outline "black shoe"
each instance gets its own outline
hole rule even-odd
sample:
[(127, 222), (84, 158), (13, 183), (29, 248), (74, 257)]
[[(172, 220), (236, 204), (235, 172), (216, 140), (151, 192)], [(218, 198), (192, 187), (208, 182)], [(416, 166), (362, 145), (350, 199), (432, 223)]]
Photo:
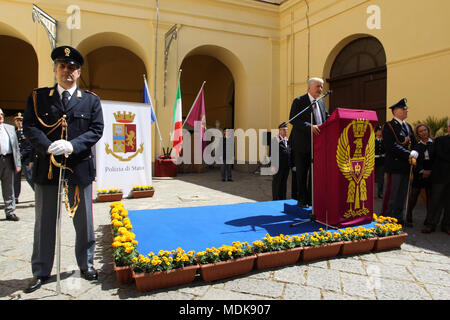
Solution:
[(230, 178), (227, 180), (232, 182), (234, 180)]
[(224, 182), (227, 180), (223, 179), (221, 180)]
[(83, 275), (85, 279), (89, 281), (96, 280), (98, 279), (98, 271), (92, 267), (85, 271), (81, 270), (80, 269), (81, 275)]
[(14, 213), (12, 214), (7, 214), (6, 216), (6, 220), (15, 221), (19, 221), (19, 219)]
[(383, 195), (382, 194), (378, 194), (378, 198), (381, 199), (383, 198)]
[(29, 293), (33, 292), (41, 287), (41, 285), (45, 283), (49, 278), (48, 276), (43, 276), (45, 277), (33, 277), (28, 286), (24, 291), (25, 293)]

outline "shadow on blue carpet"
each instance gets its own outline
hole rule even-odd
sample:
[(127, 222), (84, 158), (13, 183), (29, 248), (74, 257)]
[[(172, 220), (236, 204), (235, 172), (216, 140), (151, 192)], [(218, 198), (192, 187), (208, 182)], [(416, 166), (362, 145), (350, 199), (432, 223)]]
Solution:
[[(298, 235), (308, 232), (313, 232), (324, 226), (318, 223), (309, 221), (309, 215), (312, 209), (303, 209), (296, 206), (296, 200), (274, 201), (246, 203), (227, 205), (141, 210), (129, 211), (129, 215), (138, 244), (137, 248), (140, 253), (145, 255), (152, 251), (157, 254), (159, 250), (173, 250), (179, 247), (187, 251), (191, 250), (202, 251), (208, 248), (224, 245), (230, 245), (235, 241), (251, 243), (256, 240), (262, 240), (267, 233), (273, 236), (281, 234), (290, 235)], [(306, 221), (305, 223), (295, 226), (291, 226), (294, 222)]]

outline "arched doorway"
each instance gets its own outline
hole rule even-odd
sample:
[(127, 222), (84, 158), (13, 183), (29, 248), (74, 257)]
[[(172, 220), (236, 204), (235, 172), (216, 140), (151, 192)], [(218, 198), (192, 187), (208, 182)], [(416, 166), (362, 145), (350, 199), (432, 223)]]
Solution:
[(89, 52), (86, 56), (86, 61), (82, 68), (81, 77), (79, 84), (81, 88), (90, 90), (94, 92), (104, 100), (126, 101), (133, 102), (142, 102), (144, 85), (143, 75), (146, 74), (146, 69), (142, 60), (134, 53), (124, 48), (116, 46), (105, 46)]
[(368, 36), (354, 40), (344, 47), (337, 56), (331, 68), (329, 81), (330, 89), (334, 92), (330, 96), (329, 105), (330, 113), (334, 111), (337, 107), (373, 110), (377, 112), (378, 120), (380, 124), (386, 122), (386, 82), (387, 78), (386, 63), (386, 57), (384, 49), (381, 43), (376, 38)]
[(38, 62), (36, 54), (32, 46), (24, 41), (14, 37), (4, 35), (0, 35), (0, 62), (0, 106), (5, 114), (7, 123), (11, 123), (12, 116), (20, 112), (24, 112), (27, 99), (31, 91), (38, 86)]
[(183, 108), (183, 118), (187, 117), (190, 109), (204, 81), (206, 81), (204, 89), (205, 99), (205, 107), (207, 127), (220, 128), (234, 128), (234, 82), (232, 74), (226, 66), (220, 61), (214, 57), (206, 55), (192, 55), (185, 58), (181, 66), (182, 72), (181, 77), (181, 81)]

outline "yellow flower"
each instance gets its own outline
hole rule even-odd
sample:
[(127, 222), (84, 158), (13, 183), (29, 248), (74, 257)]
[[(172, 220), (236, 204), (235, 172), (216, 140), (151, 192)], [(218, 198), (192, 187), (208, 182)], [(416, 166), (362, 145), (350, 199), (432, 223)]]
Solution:
[(130, 246), (126, 248), (125, 251), (126, 253), (130, 253), (134, 251), (134, 247)]

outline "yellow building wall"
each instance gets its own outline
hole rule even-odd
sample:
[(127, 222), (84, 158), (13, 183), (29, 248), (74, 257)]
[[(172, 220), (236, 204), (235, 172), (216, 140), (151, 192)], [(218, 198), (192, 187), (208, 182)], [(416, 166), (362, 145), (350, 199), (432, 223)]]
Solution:
[[(79, 49), (85, 56), (97, 49), (110, 46), (117, 46), (128, 50), (141, 59), (146, 71), (149, 86), (164, 142), (168, 142), (178, 71), (185, 58), (194, 55), (209, 55), (224, 64), (232, 74), (235, 86), (234, 128), (275, 128), (283, 121), (287, 121), (293, 97), (305, 94), (307, 77), (317, 76), (327, 79), (334, 60), (344, 46), (358, 37), (370, 35), (377, 38), (383, 45), (387, 60), (387, 106), (406, 96), (410, 107), (409, 122), (422, 120), (429, 115), (437, 117), (447, 116), (450, 102), (447, 75), (450, 64), (450, 47), (449, 24), (450, 0), (430, 0), (426, 2), (403, 0), (286, 0), (280, 6), (252, 0), (181, 0), (159, 1), (159, 21), (157, 26), (156, 1), (138, 0), (123, 1), (109, 0), (86, 1), (52, 0), (0, 0), (0, 34), (12, 36), (29, 43), (35, 50), (38, 62), (38, 86), (48, 86), (54, 83), (49, 41), (43, 26), (31, 20), (33, 2), (58, 21), (58, 45), (71, 45)], [(366, 25), (370, 15), (366, 10), (371, 4), (380, 7), (381, 29), (370, 30)], [(66, 24), (70, 14), (67, 10), (70, 5), (77, 5), (81, 10), (81, 28), (70, 30)], [(175, 24), (178, 28), (178, 36), (171, 44), (165, 68), (165, 34)], [(153, 125), (154, 154), (160, 154), (159, 138)], [(155, 36), (157, 27), (157, 54), (155, 57)]]
[[(309, 10), (306, 1), (290, 0), (280, 6), (280, 37), (284, 43), (279, 56), (288, 58), (287, 62), (281, 62), (286, 66), (279, 70), (286, 86), (279, 91), (283, 93), (279, 104), (285, 107), (280, 116), (288, 117), (292, 98), (306, 93), (306, 81), (308, 77), (317, 76), (325, 79), (329, 78), (332, 64), (340, 50), (353, 40), (363, 36), (373, 36), (381, 42), (386, 53), (387, 77), (387, 108), (406, 96), (409, 108), (408, 121), (413, 122), (432, 116), (439, 118), (449, 116), (450, 92), (442, 88), (449, 83), (447, 75), (450, 64), (450, 37), (448, 33), (450, 26), (450, 1), (432, 0), (425, 3), (417, 1), (399, 0), (394, 1), (384, 0), (371, 1), (353, 0), (308, 0)], [(367, 28), (367, 21), (372, 14), (367, 12), (368, 6), (377, 5), (380, 9), (381, 29), (371, 29)], [(308, 66), (308, 38), (307, 15), (308, 13), (310, 38), (309, 61)], [(387, 119), (391, 118), (391, 110), (387, 109)], [(292, 57), (292, 45), (295, 49)], [(432, 85), (437, 82), (441, 85)]]

